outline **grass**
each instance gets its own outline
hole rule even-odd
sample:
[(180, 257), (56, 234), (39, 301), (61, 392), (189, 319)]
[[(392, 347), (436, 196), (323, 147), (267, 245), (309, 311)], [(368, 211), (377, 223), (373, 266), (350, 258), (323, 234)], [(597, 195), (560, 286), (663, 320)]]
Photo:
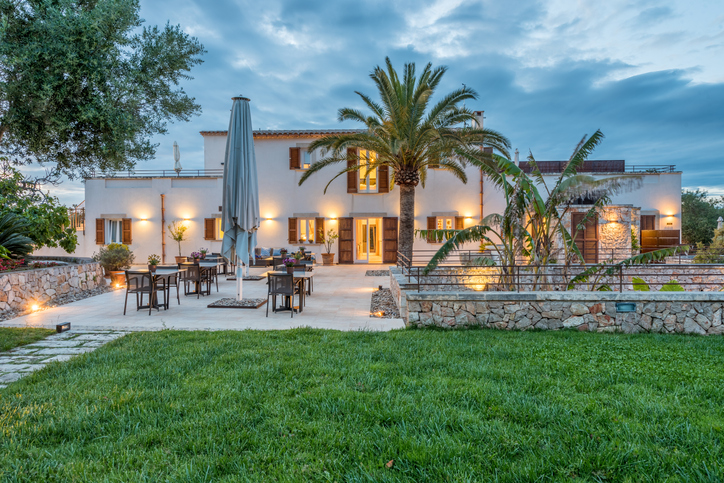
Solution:
[(55, 331), (50, 329), (34, 328), (0, 328), (0, 352), (4, 352), (20, 346), (29, 344), (45, 338), (54, 333)]
[(161, 332), (132, 334), (63, 364), (54, 364), (0, 391), (0, 481), (348, 481), (502, 481), (724, 481), (724, 340), (714, 337), (602, 334), (572, 332), (398, 331), (387, 333), (345, 333), (304, 329), (278, 332)]

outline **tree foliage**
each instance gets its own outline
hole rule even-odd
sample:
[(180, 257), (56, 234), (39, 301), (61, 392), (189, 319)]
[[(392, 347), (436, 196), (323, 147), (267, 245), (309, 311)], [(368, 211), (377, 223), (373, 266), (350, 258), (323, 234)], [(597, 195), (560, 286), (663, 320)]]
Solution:
[(41, 191), (39, 186), (26, 180), (20, 172), (5, 162), (0, 161), (0, 215), (11, 214), (23, 221), (19, 234), (30, 238), (35, 248), (50, 247), (60, 247), (69, 253), (74, 252), (77, 245), (76, 231), (71, 227), (67, 208), (59, 203), (57, 198), (49, 196)]
[(199, 62), (204, 48), (197, 40), (184, 33), (179, 26), (145, 27), (139, 16), (139, 0), (0, 0), (0, 149), (17, 164), (38, 163), (53, 163), (55, 171), (71, 178), (84, 175), (91, 169), (112, 170), (133, 168), (136, 162), (153, 158), (156, 146), (149, 141), (152, 135), (165, 133), (167, 120), (187, 120), (201, 109), (178, 85), (181, 80), (190, 78), (186, 73)]
[(699, 244), (710, 245), (714, 236), (714, 231), (717, 227), (717, 220), (720, 216), (724, 217), (724, 197), (709, 197), (707, 191), (698, 189), (694, 191), (684, 190), (681, 197), (682, 207), (682, 238), (684, 242), (693, 245)]
[[(517, 164), (506, 158), (494, 155), (494, 160), (484, 161), (480, 166), (489, 179), (504, 195), (506, 206), (503, 213), (489, 215), (478, 225), (461, 230), (418, 230), (420, 236), (447, 240), (430, 261), (425, 269), (425, 274), (434, 269), (453, 252), (471, 242), (483, 242), (494, 251), (501, 266), (501, 283), (512, 288), (514, 267), (521, 264), (531, 266), (535, 275), (534, 290), (538, 287), (538, 282), (545, 282), (546, 266), (555, 260), (560, 261), (567, 267), (576, 262), (583, 262), (583, 257), (574, 241), (579, 228), (601, 208), (610, 202), (610, 197), (616, 193), (630, 191), (641, 186), (641, 177), (628, 175), (610, 177), (599, 179), (576, 172), (605, 136), (597, 130), (591, 137), (584, 136), (574, 149), (563, 170), (550, 186), (541, 172), (532, 153), (527, 158), (532, 169), (530, 174), (525, 173)], [(575, 201), (586, 198), (595, 200), (579, 225), (568, 229), (563, 221)], [(476, 262), (481, 265), (490, 265), (492, 260), (482, 260)]]

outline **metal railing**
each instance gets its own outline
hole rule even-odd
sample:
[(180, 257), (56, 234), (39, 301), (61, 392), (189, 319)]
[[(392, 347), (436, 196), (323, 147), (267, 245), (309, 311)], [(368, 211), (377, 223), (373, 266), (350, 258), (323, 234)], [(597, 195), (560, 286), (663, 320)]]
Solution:
[[(573, 284), (574, 278), (595, 264), (564, 264), (530, 265), (524, 262), (518, 265), (475, 265), (474, 260), (482, 255), (479, 251), (462, 250), (455, 253), (427, 275), (424, 270), (429, 259), (426, 254), (413, 252), (412, 260), (399, 252), (397, 265), (405, 278), (404, 289), (420, 291), (503, 291), (507, 292), (584, 290), (633, 291), (635, 286), (644, 287), (639, 283), (635, 283), (633, 278), (640, 278), (648, 285), (651, 291), (657, 291), (668, 282), (673, 280), (686, 291), (718, 291), (724, 287), (724, 263), (706, 264), (694, 264), (683, 258), (671, 257), (670, 263), (656, 263), (628, 266), (611, 266), (611, 274), (605, 274), (607, 268)], [(460, 262), (467, 259), (467, 263)]]
[(92, 168), (85, 179), (96, 178), (135, 178), (144, 177), (144, 178), (159, 177), (223, 177), (223, 169), (183, 169), (178, 171), (172, 170), (139, 170), (117, 171), (97, 171)]
[(672, 173), (676, 172), (676, 165), (632, 165), (627, 167), (626, 165), (625, 172), (640, 173)]

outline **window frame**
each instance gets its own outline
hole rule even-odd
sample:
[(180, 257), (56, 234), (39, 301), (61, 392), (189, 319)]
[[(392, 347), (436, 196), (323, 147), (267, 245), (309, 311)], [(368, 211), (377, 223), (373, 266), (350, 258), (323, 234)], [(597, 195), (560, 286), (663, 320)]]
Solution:
[[(357, 193), (364, 194), (375, 193), (379, 193), (379, 168), (374, 168), (366, 171), (366, 175), (364, 179), (366, 188), (363, 189), (362, 177), (361, 177), (363, 166), (369, 166), (372, 155), (364, 158), (365, 162), (363, 165), (363, 152), (368, 153), (373, 153), (375, 161), (377, 158), (377, 153), (373, 151), (364, 149), (358, 149), (358, 159), (359, 157), (358, 166), (359, 166), (357, 178)], [(370, 189), (370, 174), (374, 172), (375, 185), (375, 189)]]
[[(108, 218), (104, 219), (105, 224), (104, 229), (105, 229), (104, 238), (105, 245), (108, 245), (112, 243), (122, 244), (123, 240), (123, 220), (114, 218)], [(112, 224), (117, 224), (117, 228), (116, 232), (117, 236), (117, 239), (112, 239)]]
[[(317, 243), (315, 238), (316, 230), (316, 222), (315, 217), (304, 217), (306, 218), (297, 217), (297, 237), (298, 235), (297, 243), (309, 243), (310, 239), (307, 232), (303, 231), (303, 227), (311, 230), (311, 239), (313, 243)], [(300, 241), (303, 235), (307, 237), (305, 241)]]

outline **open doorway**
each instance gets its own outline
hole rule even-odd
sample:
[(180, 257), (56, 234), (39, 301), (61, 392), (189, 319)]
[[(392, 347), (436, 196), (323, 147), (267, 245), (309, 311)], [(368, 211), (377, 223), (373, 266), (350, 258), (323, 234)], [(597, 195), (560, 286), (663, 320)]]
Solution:
[(355, 218), (355, 263), (382, 263), (381, 231), (382, 223), (382, 218)]

